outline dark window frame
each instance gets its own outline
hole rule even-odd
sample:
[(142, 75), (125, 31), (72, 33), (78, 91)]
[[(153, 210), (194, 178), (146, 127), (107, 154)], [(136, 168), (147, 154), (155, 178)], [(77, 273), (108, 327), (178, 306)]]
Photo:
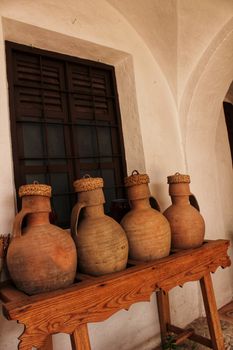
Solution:
[[(98, 167), (99, 177), (104, 169), (114, 169), (115, 191), (116, 195), (114, 199), (119, 198), (124, 194), (123, 177), (126, 176), (126, 164), (120, 111), (114, 66), (53, 52), (6, 41), (7, 76), (8, 80), (11, 133), (15, 186), (17, 190), (22, 185), (26, 183), (25, 177), (26, 171), (22, 172), (22, 168), (27, 166), (23, 163), (31, 159), (24, 157), (19, 158), (22, 153), (23, 145), (21, 144), (23, 139), (20, 133), (21, 128), (17, 126), (21, 123), (36, 123), (41, 126), (45, 139), (44, 143), (47, 148), (48, 142), (48, 125), (62, 125), (66, 152), (64, 169), (61, 164), (50, 164), (51, 156), (43, 157), (43, 165), (37, 166), (27, 167), (29, 174), (38, 173), (62, 173), (63, 169), (69, 178), (69, 190), (67, 194), (70, 196), (71, 206), (75, 204), (75, 197), (73, 193), (71, 185), (73, 181), (80, 177), (81, 172), (80, 167), (83, 157), (78, 156), (75, 150), (75, 142), (74, 128), (86, 126), (95, 130), (97, 141), (98, 142), (98, 132), (104, 128), (108, 128), (111, 135), (111, 143), (113, 151), (112, 156), (112, 163), (103, 163), (99, 152), (96, 156)], [(31, 120), (24, 121), (17, 112), (16, 99), (16, 93), (17, 89), (23, 88), (23, 83), (19, 84), (16, 80), (17, 74), (14, 64), (14, 52), (19, 52), (23, 54), (34, 55), (40, 59), (40, 67), (44, 68), (44, 61), (58, 62), (57, 65), (61, 64), (64, 68), (64, 91), (59, 88), (60, 98), (66, 100), (64, 104), (66, 109), (63, 119), (66, 121), (57, 123), (56, 112), (53, 117), (46, 116), (45, 99), (48, 100), (52, 90), (42, 86), (44, 84), (43, 77), (44, 72), (40, 72), (41, 86), (36, 86), (36, 90), (41, 91), (40, 97), (42, 101), (43, 110), (39, 121)], [(91, 99), (93, 114), (93, 121), (88, 117), (85, 124), (85, 116), (82, 120), (77, 116), (72, 104), (75, 100), (75, 95), (78, 95), (77, 91), (72, 91), (71, 82), (74, 84), (69, 75), (69, 68), (71, 71), (74, 66), (74, 72), (76, 67), (83, 67), (89, 71), (91, 82), (91, 91), (95, 83), (96, 91), (98, 90), (98, 83), (95, 79), (98, 75), (98, 71), (106, 72), (106, 76), (109, 76), (108, 81), (109, 86), (108, 91), (103, 97), (92, 92)], [(97, 116), (97, 106), (100, 106), (100, 112), (105, 98), (108, 109), (112, 108), (111, 120), (99, 120)], [(85, 165), (92, 172), (97, 163), (90, 163)], [(18, 208), (20, 208), (19, 199), (17, 195), (17, 200)], [(33, 83), (36, 85), (36, 81), (32, 82), (31, 90), (33, 91)], [(67, 224), (61, 224), (62, 227), (68, 227)], [(51, 184), (50, 179), (45, 182)], [(87, 93), (87, 99), (90, 97)], [(89, 103), (88, 100), (83, 103)], [(100, 148), (98, 144), (98, 153)]]
[(225, 120), (228, 134), (228, 137), (231, 154), (232, 162), (232, 167), (233, 165), (233, 104), (229, 102), (224, 101), (223, 103), (223, 107), (225, 116)]

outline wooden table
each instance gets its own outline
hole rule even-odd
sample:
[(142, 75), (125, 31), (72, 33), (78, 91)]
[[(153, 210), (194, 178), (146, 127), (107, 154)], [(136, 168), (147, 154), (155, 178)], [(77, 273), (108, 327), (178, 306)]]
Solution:
[[(33, 346), (40, 350), (52, 350), (52, 334), (63, 332), (71, 335), (72, 350), (91, 350), (87, 327), (87, 323), (103, 321), (121, 309), (127, 309), (134, 303), (142, 301), (149, 301), (152, 293), (156, 290), (157, 296), (162, 344), (166, 343), (167, 335), (171, 331), (177, 334), (176, 341), (177, 345), (188, 338), (214, 349), (223, 350), (224, 346), (223, 340), (210, 273), (215, 271), (219, 266), (225, 267), (230, 266), (230, 260), (227, 254), (229, 241), (225, 240), (207, 241), (199, 248), (174, 252), (168, 257), (149, 263), (145, 263), (134, 261), (129, 261), (128, 268), (122, 272), (112, 274), (99, 277), (95, 277), (79, 274), (75, 283), (66, 289), (30, 296), (20, 292), (11, 285), (7, 284), (1, 285), (1, 295), (3, 312), (5, 317), (10, 320), (16, 320), (25, 326), (23, 334), (19, 337), (20, 341), (18, 346), (18, 350), (31, 350)], [(211, 340), (198, 335), (191, 330), (184, 330), (171, 324), (170, 318), (168, 292), (174, 287), (188, 282), (200, 280), (202, 294), (211, 336)]]

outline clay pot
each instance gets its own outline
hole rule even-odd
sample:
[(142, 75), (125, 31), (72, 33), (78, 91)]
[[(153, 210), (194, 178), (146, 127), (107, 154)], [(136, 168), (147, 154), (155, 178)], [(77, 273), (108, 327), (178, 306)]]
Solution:
[[(38, 184), (32, 184), (19, 187), (19, 196), (22, 197), (22, 209), (16, 216), (14, 221), (12, 237), (7, 254), (7, 266), (12, 279), (19, 289), (29, 294), (32, 294), (54, 290), (65, 287), (71, 284), (75, 278), (77, 263), (77, 254), (75, 244), (72, 238), (68, 232), (49, 223), (49, 214), (51, 211), (50, 201), (51, 193), (51, 187), (46, 185)], [(22, 220), (26, 217), (27, 224), (25, 228), (21, 230)]]
[[(78, 192), (78, 201), (73, 209), (71, 219), (71, 231), (77, 247), (79, 256), (79, 271), (92, 275), (97, 276), (123, 270), (126, 266), (128, 257), (128, 242), (124, 231), (120, 225), (112, 218), (104, 214), (104, 210), (103, 205), (105, 202), (103, 191), (103, 179), (87, 177), (74, 182), (75, 191)], [(78, 218), (82, 208), (82, 219)]]
[(166, 218), (158, 211), (152, 208), (150, 204), (150, 193), (148, 185), (149, 181), (148, 175), (144, 174), (140, 174), (135, 170), (130, 177), (125, 178), (125, 185), (127, 189), (131, 209), (124, 217), (121, 222), (121, 224), (125, 231), (129, 242), (129, 254), (130, 258), (143, 261), (150, 261), (164, 257), (169, 255), (171, 242), (171, 233), (169, 224)]
[[(202, 245), (204, 239), (205, 227), (204, 219), (199, 212), (194, 206), (190, 204), (190, 199), (193, 201), (195, 198), (191, 193), (189, 188), (190, 178), (188, 175), (184, 175), (177, 173), (172, 176), (168, 176), (169, 192), (172, 201), (172, 205), (165, 210), (164, 214), (170, 223), (171, 227), (172, 237), (172, 249), (186, 249), (198, 247)], [(195, 205), (198, 209), (197, 201)]]

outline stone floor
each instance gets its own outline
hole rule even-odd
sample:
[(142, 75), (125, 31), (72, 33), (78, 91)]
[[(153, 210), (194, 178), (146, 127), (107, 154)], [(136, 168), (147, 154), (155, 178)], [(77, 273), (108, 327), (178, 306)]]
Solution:
[(224, 306), (219, 310), (220, 319), (223, 320), (228, 321), (232, 323), (233, 323), (233, 301)]
[[(225, 349), (228, 350), (233, 350), (233, 324), (232, 322), (220, 320), (224, 338), (225, 345)], [(209, 334), (208, 327), (206, 320), (207, 319), (203, 317), (197, 319), (191, 323), (188, 327), (189, 328), (193, 328), (197, 334), (204, 336), (209, 338)], [(200, 350), (204, 350), (209, 348), (194, 342), (187, 340), (186, 342), (179, 346), (177, 346), (177, 350), (179, 349)]]
[[(233, 300), (232, 302), (226, 305), (222, 308), (219, 310), (220, 320), (224, 338), (225, 346), (225, 350), (233, 350)], [(195, 320), (190, 324), (189, 324), (187, 328), (193, 328), (197, 334), (208, 337), (209, 339), (209, 334), (207, 322), (205, 317), (202, 317)], [(204, 350), (208, 349), (208, 348), (202, 345), (196, 343), (189, 340), (186, 341), (186, 342), (181, 345), (176, 347), (177, 350), (185, 349), (190, 350)]]

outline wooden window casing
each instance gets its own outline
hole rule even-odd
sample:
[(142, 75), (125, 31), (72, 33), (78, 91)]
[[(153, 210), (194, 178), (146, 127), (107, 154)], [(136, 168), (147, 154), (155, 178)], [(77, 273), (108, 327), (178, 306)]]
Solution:
[(103, 177), (106, 202), (105, 211), (109, 212), (111, 200), (124, 197), (123, 179), (126, 174), (126, 167), (120, 114), (114, 67), (104, 64), (29, 47), (6, 41), (7, 70), (9, 93), (14, 172), (16, 189), (23, 184), (35, 182), (51, 184), (53, 191), (52, 204), (57, 217), (57, 223), (64, 228), (69, 227), (70, 212), (75, 202), (75, 197), (72, 182), (86, 174)]

